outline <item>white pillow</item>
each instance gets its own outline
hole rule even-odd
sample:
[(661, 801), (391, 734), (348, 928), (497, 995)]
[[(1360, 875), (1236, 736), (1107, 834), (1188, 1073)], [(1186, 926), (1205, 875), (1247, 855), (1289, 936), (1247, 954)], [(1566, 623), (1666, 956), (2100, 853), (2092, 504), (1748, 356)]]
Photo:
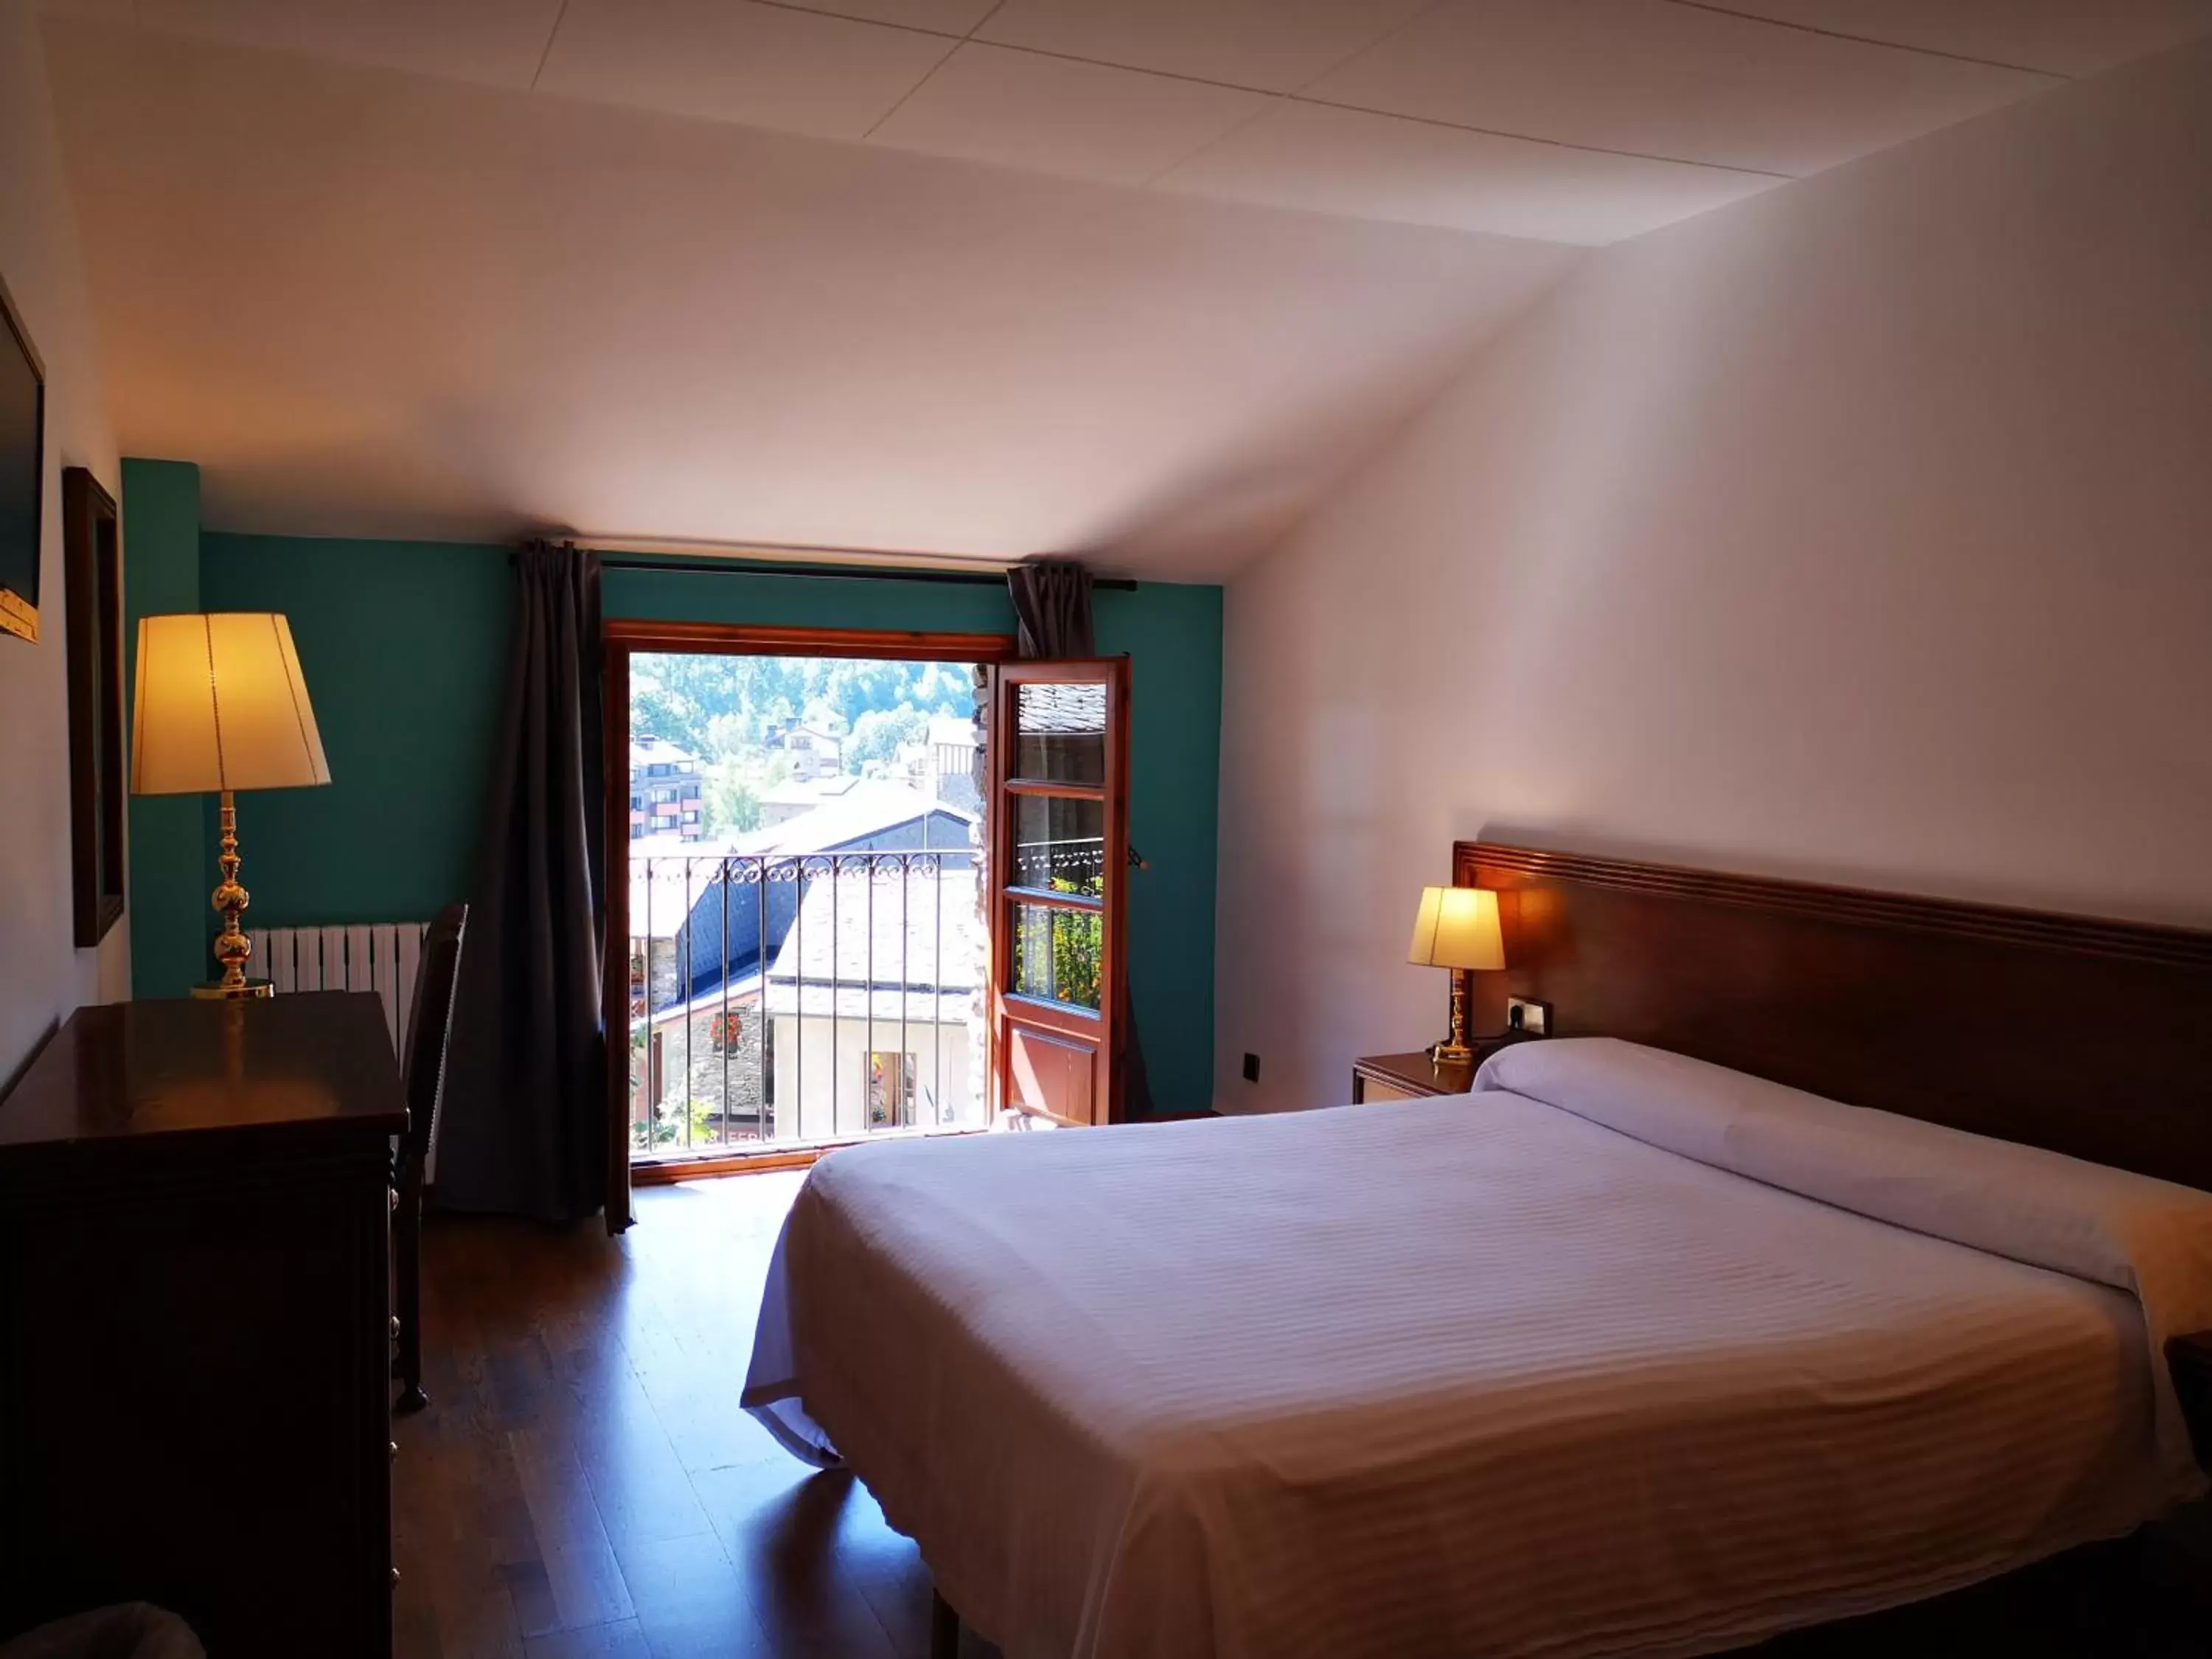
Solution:
[[(2131, 1293), (2143, 1306), (2158, 1388), (2160, 1444), (2176, 1472), (2203, 1486), (2162, 1355), (2168, 1337), (2212, 1328), (2212, 1194), (2057, 1154), (1881, 1111), (1854, 1107), (1666, 1051), (1607, 1038), (1534, 1040), (1498, 1050), (1478, 1071), (1475, 1090), (1506, 1090), (1580, 1116), (1663, 1150), (1875, 1219)], [(2083, 1100), (2083, 1113), (2112, 1109), (2112, 1103)]]

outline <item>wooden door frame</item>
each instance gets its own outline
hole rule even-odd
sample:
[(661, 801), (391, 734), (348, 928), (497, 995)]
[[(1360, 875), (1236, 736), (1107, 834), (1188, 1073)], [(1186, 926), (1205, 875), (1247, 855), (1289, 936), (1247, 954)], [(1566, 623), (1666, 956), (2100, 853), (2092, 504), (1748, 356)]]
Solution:
[[(631, 1219), (628, 1044), (629, 990), (628, 965), (629, 659), (635, 652), (704, 654), (808, 656), (969, 663), (992, 667), (1019, 659), (1013, 634), (820, 628), (611, 618), (601, 623), (606, 757), (604, 853), (603, 1023), (607, 1034), (608, 1173), (607, 1226), (611, 1233), (623, 1231)], [(739, 1167), (789, 1167), (795, 1149), (786, 1148), (667, 1166), (672, 1173), (647, 1177), (648, 1184), (691, 1175), (723, 1174)], [(995, 1055), (987, 1042), (985, 1087), (995, 1074)]]
[(973, 662), (989, 665), (1018, 659), (1015, 635), (1002, 633), (846, 629), (657, 621), (615, 617), (603, 623), (603, 637), (611, 653), (618, 648), (625, 657), (638, 651), (720, 654), (816, 656), (924, 661)]

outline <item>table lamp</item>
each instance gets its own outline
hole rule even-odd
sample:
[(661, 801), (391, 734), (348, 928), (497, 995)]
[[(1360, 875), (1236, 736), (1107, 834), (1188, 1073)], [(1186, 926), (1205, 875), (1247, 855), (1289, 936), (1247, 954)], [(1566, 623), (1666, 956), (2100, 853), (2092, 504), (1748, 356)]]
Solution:
[(1408, 952), (1408, 961), (1416, 964), (1445, 968), (1452, 971), (1449, 1036), (1430, 1050), (1433, 1061), (1468, 1061), (1473, 1054), (1467, 1042), (1465, 986), (1458, 970), (1497, 970), (1505, 966), (1497, 894), (1491, 890), (1451, 886), (1425, 887)]
[(217, 1000), (270, 995), (270, 981), (246, 977), (251, 947), (238, 924), (249, 896), (240, 884), (234, 791), (328, 784), (331, 775), (286, 617), (267, 613), (152, 615), (141, 619), (138, 630), (131, 758), (131, 792), (138, 795), (220, 792), (221, 879), (211, 901), (224, 923), (212, 949), (223, 970), (219, 981), (195, 987), (193, 995)]

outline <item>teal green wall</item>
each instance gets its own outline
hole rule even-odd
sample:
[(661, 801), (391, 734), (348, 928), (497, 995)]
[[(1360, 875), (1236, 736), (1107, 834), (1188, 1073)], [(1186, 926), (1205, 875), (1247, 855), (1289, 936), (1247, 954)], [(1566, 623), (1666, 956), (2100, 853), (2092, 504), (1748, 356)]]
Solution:
[[(129, 806), (129, 884), (133, 995), (143, 998), (179, 996), (216, 972), (210, 951), (218, 925), (208, 899), (218, 879), (210, 854), (215, 842), (204, 833), (204, 799), (198, 796), (132, 796)], [(125, 459), (122, 467), (125, 549), (125, 686), (135, 689), (137, 623), (143, 616), (201, 611), (200, 483), (198, 465), (179, 462)]]
[(1218, 586), (1146, 583), (1130, 592), (1105, 592), (1095, 597), (1094, 622), (1100, 651), (1132, 656), (1130, 838), (1151, 867), (1129, 872), (1129, 980), (1158, 1111), (1200, 1112), (1212, 1108), (1214, 1024), (1214, 933), (1222, 682), (1223, 589)]
[(438, 544), (296, 539), (208, 532), (202, 540), (202, 590), (207, 610), (276, 611), (289, 617), (333, 781), (325, 787), (250, 793), (238, 797), (243, 881), (253, 896), (249, 921), (262, 927), (419, 919), (469, 892), (479, 842), (483, 783), (492, 765), (503, 694), (512, 586), (504, 549)]
[[(269, 925), (420, 917), (468, 891), (480, 831), (482, 793), (498, 732), (512, 586), (505, 548), (209, 534), (201, 538), (200, 585), (205, 609), (277, 610), (289, 616), (333, 774), (330, 787), (241, 796), (239, 814), (252, 922)], [(1222, 596), (1219, 587), (1152, 583), (1097, 598), (1098, 648), (1133, 657), (1131, 836), (1152, 866), (1130, 877), (1130, 981), (1158, 1109), (1187, 1112), (1210, 1105)], [(610, 570), (604, 595), (608, 617), (808, 626), (1012, 632), (1014, 618), (1003, 590), (990, 586), (811, 579), (723, 566), (704, 574)], [(182, 948), (204, 952), (197, 915)]]

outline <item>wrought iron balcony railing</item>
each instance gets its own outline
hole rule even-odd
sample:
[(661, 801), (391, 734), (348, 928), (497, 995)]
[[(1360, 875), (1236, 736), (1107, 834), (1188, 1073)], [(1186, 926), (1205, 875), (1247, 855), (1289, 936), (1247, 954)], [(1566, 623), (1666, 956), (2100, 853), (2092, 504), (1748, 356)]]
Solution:
[(629, 1104), (633, 1155), (641, 1159), (780, 1145), (798, 1146), (893, 1132), (982, 1127), (984, 926), (978, 911), (974, 850), (965, 848), (781, 854), (632, 854), (629, 912), (630, 994)]

